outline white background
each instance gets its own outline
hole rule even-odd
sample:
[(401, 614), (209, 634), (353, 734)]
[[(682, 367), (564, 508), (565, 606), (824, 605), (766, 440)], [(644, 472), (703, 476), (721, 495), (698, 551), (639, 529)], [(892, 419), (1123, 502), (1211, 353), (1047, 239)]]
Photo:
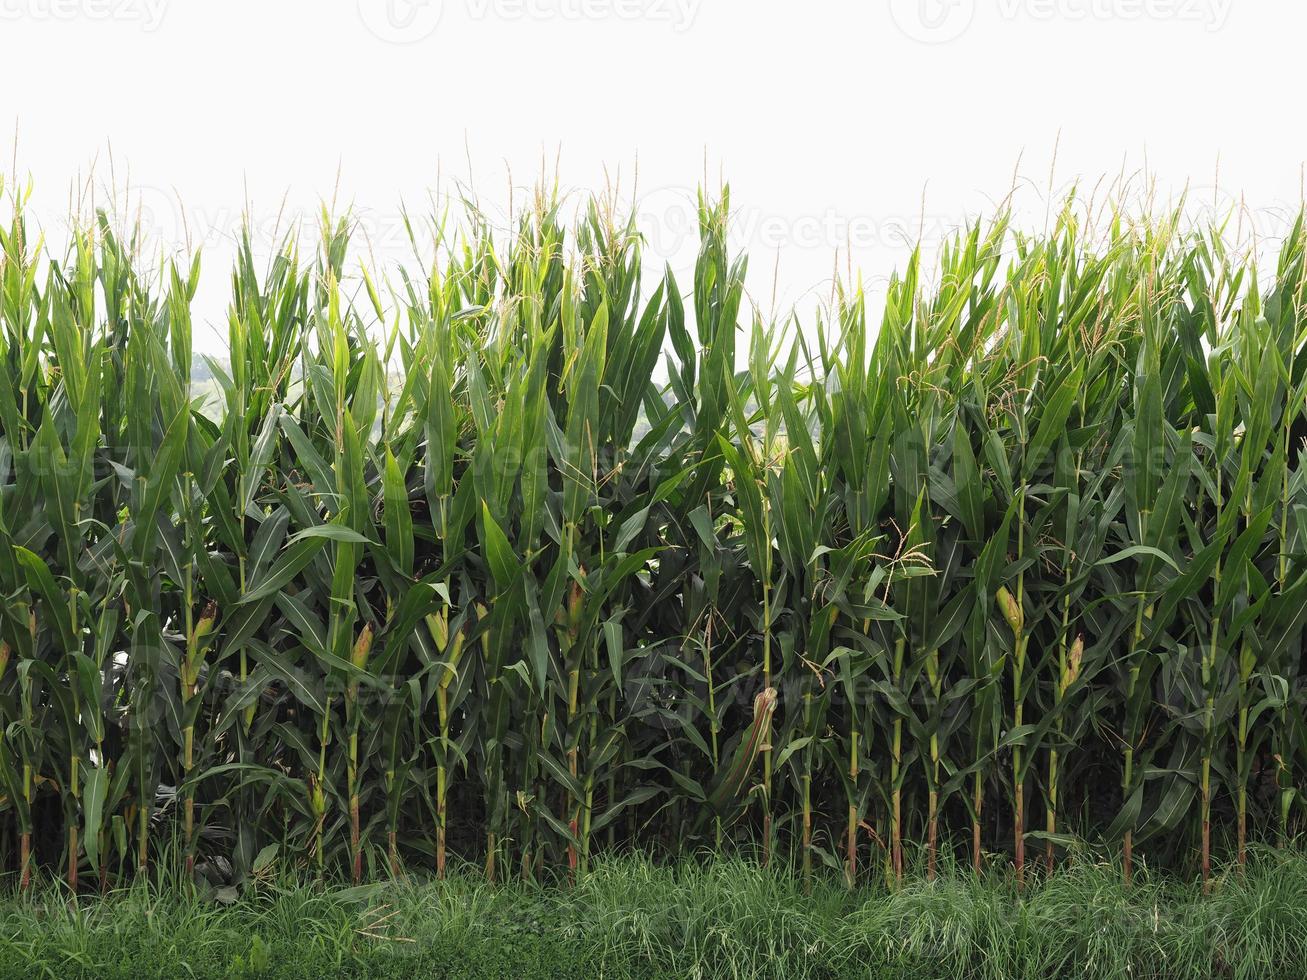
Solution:
[(221, 346), (230, 244), (248, 201), (261, 235), (268, 239), (281, 206), (310, 213), (326, 201), (353, 207), (383, 261), (407, 255), (395, 218), (402, 202), (421, 213), (435, 190), (447, 195), (468, 184), (492, 215), (523, 201), (545, 164), (573, 197), (619, 183), (621, 200), (636, 199), (653, 255), (686, 269), (693, 260), (692, 203), (696, 185), (729, 180), (738, 214), (734, 238), (750, 249), (752, 297), (770, 308), (774, 283), (781, 307), (829, 293), (832, 270), (851, 259), (873, 286), (906, 260), (908, 238), (931, 242), (968, 217), (991, 212), (1017, 181), (1020, 220), (1038, 228), (1047, 205), (1078, 180), (1087, 196), (1104, 177), (1133, 198), (1172, 202), (1186, 186), (1205, 208), (1247, 201), (1247, 226), (1272, 239), (1301, 199), (1307, 132), (1300, 115), (1307, 7), (1297, 0), (430, 0), (0, 0), (0, 140), (5, 170), (34, 181), (36, 213), (53, 244), (66, 234), (68, 209), (108, 206), (138, 212), (164, 246), (202, 245), (206, 257), (197, 340), (209, 350)]

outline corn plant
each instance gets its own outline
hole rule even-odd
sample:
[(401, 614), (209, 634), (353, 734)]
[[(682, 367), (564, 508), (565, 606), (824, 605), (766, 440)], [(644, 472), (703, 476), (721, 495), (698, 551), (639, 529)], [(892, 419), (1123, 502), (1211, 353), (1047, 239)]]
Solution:
[(600, 851), (744, 850), (813, 879), (825, 865), (851, 885), (874, 873), (898, 885), (919, 860), (928, 878), (952, 857), (977, 870), (1009, 862), (1019, 884), (1092, 842), (1118, 847), (1127, 881), (1141, 853), (1209, 879), (1226, 841), (1238, 867), (1254, 841), (1286, 843), (1302, 826), (1307, 394), (1302, 221), (1264, 277), (1227, 226), (1067, 201), (1044, 234), (1023, 234), (1007, 212), (959, 230), (931, 265), (917, 249), (889, 284), (879, 317), (858, 279), (839, 282), (815, 321), (750, 306), (746, 257), (731, 250), (729, 195), (699, 197), (701, 246), (691, 279), (644, 267), (636, 225), (610, 197), (583, 203), (571, 224), (557, 189), (542, 188), (503, 230), (465, 201), (407, 221), (416, 263), (376, 266), (358, 249), (348, 214), (278, 239), (265, 259), (252, 231), (238, 237), (223, 355), (200, 357), (192, 336), (201, 257), (155, 257), (138, 230), (109, 214), (87, 216), (58, 253), (31, 236), (26, 187), (7, 188), (13, 209), (0, 237), (0, 811), (10, 823), (0, 853), (25, 889), (39, 868), (58, 869), (74, 889), (153, 873), (162, 860), (195, 877), (257, 875), (274, 852), (312, 872), (365, 879), (475, 860), (490, 879), (586, 876)]

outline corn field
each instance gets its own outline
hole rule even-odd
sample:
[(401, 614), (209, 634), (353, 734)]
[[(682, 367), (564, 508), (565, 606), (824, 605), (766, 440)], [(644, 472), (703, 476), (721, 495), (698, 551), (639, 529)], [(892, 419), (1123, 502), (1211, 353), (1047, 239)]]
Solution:
[(1232, 245), (1226, 227), (1193, 227), (1180, 212), (1133, 217), (1068, 200), (1045, 234), (1027, 235), (1005, 216), (959, 230), (927, 271), (916, 251), (890, 285), (877, 323), (859, 281), (841, 282), (813, 322), (763, 315), (745, 294), (746, 260), (728, 248), (729, 196), (699, 198), (700, 248), (692, 284), (643, 269), (636, 225), (602, 200), (583, 207), (574, 227), (547, 190), (504, 232), (472, 210), (411, 220), (408, 232), (435, 255), (407, 270), (357, 263), (349, 220), (324, 215), (314, 242), (288, 237), (263, 264), (246, 232), (231, 276), (227, 357), (209, 361), (217, 396), (197, 391), (192, 314), (201, 261), (149, 258), (138, 236), (102, 214), (80, 226), (60, 256), (33, 237), (24, 188), (9, 188), (16, 207), (0, 242), (0, 864), (24, 886), (44, 867), (79, 887), (222, 858), (249, 876), (272, 849), (308, 868), (365, 878), (476, 861), (490, 879), (582, 874), (601, 851), (741, 850), (804, 873), (896, 881), (915, 868), (1010, 866), (1019, 882), (1092, 846), (1118, 852), (1126, 879), (1142, 858), (1198, 873), (1301, 832), (1307, 755), (1303, 630), (1307, 617), (1307, 341), (1302, 219), (1290, 231), (1271, 275)]

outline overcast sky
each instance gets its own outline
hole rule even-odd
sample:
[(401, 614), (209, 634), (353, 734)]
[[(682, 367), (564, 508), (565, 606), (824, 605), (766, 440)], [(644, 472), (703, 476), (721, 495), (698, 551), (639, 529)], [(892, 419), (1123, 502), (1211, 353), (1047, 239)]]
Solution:
[[(57, 241), (73, 188), (90, 185), (102, 203), (124, 185), (161, 240), (180, 245), (185, 227), (206, 253), (200, 317), (221, 328), (232, 235), (248, 199), (258, 225), (270, 229), (284, 198), (293, 212), (333, 199), (354, 206), (383, 259), (402, 258), (398, 205), (423, 209), (430, 190), (470, 179), (487, 209), (503, 213), (513, 184), (518, 204), (547, 161), (559, 160), (562, 186), (578, 194), (620, 181), (625, 198), (635, 191), (652, 252), (683, 269), (693, 260), (693, 194), (703, 177), (729, 179), (737, 211), (736, 240), (752, 252), (751, 288), (758, 301), (770, 301), (777, 253), (782, 306), (828, 291), (837, 248), (875, 284), (904, 262), (906, 237), (932, 239), (1006, 195), (1020, 159), (1022, 220), (1039, 224), (1056, 145), (1055, 193), (1074, 180), (1150, 176), (1164, 200), (1188, 185), (1203, 203), (1247, 200), (1260, 233), (1273, 237), (1300, 199), (1307, 133), (1298, 119), (1307, 5), (1296, 0), (394, 0), (0, 0), (1, 144), (8, 160), (17, 130), (17, 172), (33, 178), (40, 220)], [(210, 350), (220, 343), (216, 329), (198, 338)]]

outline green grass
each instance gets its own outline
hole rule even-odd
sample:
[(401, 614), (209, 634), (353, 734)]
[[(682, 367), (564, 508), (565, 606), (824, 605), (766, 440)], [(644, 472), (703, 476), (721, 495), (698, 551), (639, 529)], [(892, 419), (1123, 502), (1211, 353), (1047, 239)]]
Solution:
[(637, 858), (603, 860), (575, 887), (520, 885), (492, 887), (473, 871), (440, 882), (394, 882), (356, 888), (333, 888), (285, 877), (246, 892), (229, 906), (203, 894), (138, 887), (71, 904), (61, 886), (46, 885), (27, 898), (7, 898), (0, 907), (0, 976), (117, 977), (338, 976), (471, 977), (895, 977), (1004, 978), (1039, 977), (1300, 977), (1307, 974), (1307, 853), (1256, 851), (1243, 875), (1232, 869), (1217, 874), (1212, 895), (1203, 899), (1197, 885), (1141, 870), (1127, 889), (1114, 863), (1075, 862), (1018, 895), (1010, 875), (975, 878), (965, 869), (947, 869), (933, 884), (914, 874), (897, 892), (873, 885), (850, 892), (837, 879), (818, 877), (808, 895), (801, 880), (736, 858), (662, 866)]

